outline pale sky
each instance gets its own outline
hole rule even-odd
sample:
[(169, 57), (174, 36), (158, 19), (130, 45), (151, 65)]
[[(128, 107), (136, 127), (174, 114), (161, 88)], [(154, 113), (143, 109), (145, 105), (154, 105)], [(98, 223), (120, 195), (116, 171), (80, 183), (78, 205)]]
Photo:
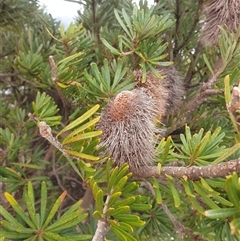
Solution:
[[(80, 8), (80, 4), (71, 2), (69, 2), (62, 0), (39, 0), (39, 4), (43, 6), (44, 4), (46, 7), (46, 11), (49, 13), (55, 18), (59, 20), (66, 26), (72, 21), (74, 21), (74, 17), (78, 16), (77, 15), (77, 10), (81, 9)], [(149, 4), (153, 4), (154, 0), (149, 0), (148, 2)], [(140, 0), (136, 0), (137, 3)]]
[(71, 2), (69, 2), (62, 0), (39, 0), (39, 4), (41, 5), (45, 5), (46, 7), (46, 11), (49, 13), (55, 18), (59, 20), (66, 25), (70, 23), (77, 15), (77, 10), (79, 10), (80, 6), (80, 4)]

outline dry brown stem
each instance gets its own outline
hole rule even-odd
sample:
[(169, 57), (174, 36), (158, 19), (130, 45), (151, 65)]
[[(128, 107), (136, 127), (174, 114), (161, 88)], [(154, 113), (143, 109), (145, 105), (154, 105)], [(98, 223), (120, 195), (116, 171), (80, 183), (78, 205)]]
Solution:
[[(52, 56), (49, 56), (49, 60), (51, 71), (52, 76), (52, 80), (57, 90), (57, 92), (61, 100), (65, 110), (65, 112), (68, 110), (69, 104), (66, 99), (63, 93), (62, 92), (61, 88), (58, 86), (57, 81), (58, 83), (57, 70), (57, 66), (55, 64), (54, 60)], [(66, 120), (66, 116), (65, 114), (65, 118)]]
[(240, 175), (240, 158), (236, 159), (221, 163), (212, 165), (204, 166), (196, 166), (184, 167), (166, 166), (162, 167), (160, 173), (158, 167), (154, 166), (147, 168), (143, 168), (138, 170), (140, 171), (134, 173), (136, 176), (148, 178), (149, 177), (161, 177), (166, 175), (166, 174), (179, 179), (186, 177), (190, 180), (191, 180), (195, 181), (200, 179), (201, 178), (213, 178), (220, 177), (224, 178), (229, 175), (233, 174), (235, 172)]
[(107, 233), (107, 229), (109, 225), (108, 225), (107, 221), (106, 212), (108, 209), (108, 204), (112, 193), (108, 194), (110, 195), (107, 195), (106, 201), (105, 201), (102, 215), (102, 219), (100, 220), (98, 220), (97, 227), (97, 229), (96, 230), (93, 238), (92, 241), (101, 241), (105, 240), (105, 238)]
[(65, 152), (63, 147), (59, 141), (54, 137), (53, 137), (52, 133), (51, 128), (50, 126), (45, 123), (47, 122), (42, 121), (38, 123), (39, 127), (39, 131), (42, 137), (44, 137), (46, 139), (61, 152), (64, 154), (62, 155), (68, 156)]
[[(188, 236), (189, 237), (193, 238), (193, 240), (202, 241), (204, 240), (198, 235), (194, 234), (191, 230), (187, 228), (178, 221), (173, 215), (168, 208), (164, 203), (161, 203), (161, 206), (163, 210), (166, 214), (173, 224), (175, 229), (175, 231), (178, 235), (178, 240), (182, 240), (183, 241), (184, 234)], [(154, 197), (155, 197), (155, 192), (151, 183), (149, 183), (146, 179), (142, 178), (141, 179)]]
[(195, 234), (189, 229), (182, 225), (172, 214), (168, 208), (163, 202), (161, 205), (161, 206), (164, 211), (173, 224), (176, 232), (178, 235), (178, 240), (180, 241), (184, 241), (184, 235), (186, 235), (196, 241), (204, 241), (199, 235)]
[(174, 127), (174, 130), (173, 128), (172, 126), (167, 129), (164, 133), (164, 137), (169, 135), (175, 130), (180, 128), (186, 124), (187, 123), (188, 123), (191, 116), (212, 94), (216, 94), (220, 92), (217, 90), (213, 89), (213, 87), (216, 83), (219, 77), (223, 70), (223, 65), (221, 60), (218, 60), (216, 64), (215, 65), (215, 70), (211, 77), (208, 80), (208, 81), (202, 84), (198, 94), (192, 99), (187, 102), (185, 106), (185, 111), (181, 118), (179, 118)]

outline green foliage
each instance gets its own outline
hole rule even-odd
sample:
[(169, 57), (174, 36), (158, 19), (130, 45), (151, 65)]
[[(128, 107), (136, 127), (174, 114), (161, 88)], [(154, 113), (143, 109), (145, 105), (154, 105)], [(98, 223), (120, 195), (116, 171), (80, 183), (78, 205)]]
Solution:
[(223, 219), (223, 220), (230, 217), (232, 218), (231, 223), (230, 221), (231, 234), (235, 234), (239, 235), (240, 233), (240, 225), (239, 227), (240, 219), (240, 204), (239, 199), (240, 201), (240, 184), (239, 186), (240, 181), (239, 177), (235, 172), (234, 174), (229, 176), (226, 181), (225, 184), (227, 195), (230, 201), (231, 202), (223, 203), (228, 208), (220, 208), (208, 210), (204, 213), (208, 218), (215, 219)]
[(135, 6), (131, 15), (127, 14), (126, 10), (123, 8), (120, 14), (116, 9), (114, 12), (117, 19), (122, 29), (124, 30), (125, 34), (119, 35), (118, 40), (118, 49), (115, 48), (103, 38), (102, 39), (104, 45), (114, 54), (120, 56), (125, 56), (132, 55), (134, 60), (133, 68), (137, 68), (141, 67), (143, 70), (143, 81), (147, 80), (146, 79), (146, 72), (149, 68), (157, 77), (160, 74), (155, 70), (154, 66), (158, 65), (162, 66), (166, 66), (171, 64), (170, 62), (162, 61), (167, 55), (164, 51), (166, 50), (167, 46), (160, 37), (160, 33), (161, 33), (172, 26), (174, 22), (170, 18), (169, 20), (169, 15), (163, 16), (165, 17), (154, 15), (154, 7), (142, 9), (139, 9)]
[[(147, 1), (140, 1), (139, 6), (128, 0), (113, 0), (109, 1), (91, 0), (82, 1), (68, 0), (79, 3), (80, 8), (75, 22), (66, 27), (58, 22), (38, 6), (38, 1), (10, 0), (1, 2), (0, 30), (1, 38), (0, 57), (1, 61), (0, 70), (1, 89), (0, 94), (0, 139), (1, 143), (0, 154), (0, 240), (91, 240), (100, 222), (105, 222), (107, 229), (106, 240), (176, 240), (181, 238), (187, 241), (195, 239), (211, 241), (239, 241), (240, 219), (240, 186), (239, 173), (233, 173), (225, 178), (200, 178), (194, 181), (185, 176), (177, 180), (174, 175), (163, 175), (160, 170), (166, 166), (190, 168), (194, 166), (200, 167), (221, 164), (240, 157), (239, 102), (232, 104), (232, 91), (234, 86), (239, 88), (240, 70), (240, 27), (235, 34), (225, 26), (220, 26), (221, 34), (218, 45), (204, 47), (200, 40), (201, 28), (204, 23), (202, 1), (186, 1), (162, 0), (150, 7)], [(146, 86), (147, 74), (149, 70), (168, 86), (168, 80), (162, 78), (160, 68), (174, 63), (175, 68), (179, 71), (186, 88), (185, 102), (187, 107), (198, 93), (205, 101), (190, 115), (184, 107), (172, 116), (161, 117), (160, 134), (156, 133), (155, 158), (153, 163), (160, 177), (143, 179), (132, 175), (127, 165), (116, 167), (113, 161), (101, 153), (99, 146), (100, 137), (105, 134), (95, 128), (103, 108), (110, 99), (122, 91)], [(42, 137), (39, 132), (42, 123), (49, 128)], [(142, 83), (137, 80), (135, 74), (139, 68), (142, 73)], [(169, 213), (163, 210), (164, 205), (168, 208)], [(165, 130), (170, 136), (163, 137)], [(159, 97), (167, 93), (158, 92)]]
[[(94, 131), (92, 128), (94, 125), (99, 119), (99, 117), (93, 119), (89, 121), (84, 124), (81, 123), (83, 123), (88, 119), (98, 110), (100, 106), (96, 105), (86, 112), (81, 116), (65, 127), (59, 132), (57, 136), (64, 134), (62, 133), (67, 133), (71, 130), (73, 131), (65, 137), (62, 142), (63, 147), (65, 148), (64, 152), (69, 155), (72, 156), (76, 156), (74, 157), (95, 161), (99, 160), (99, 157), (91, 155), (82, 152), (95, 151), (98, 141), (93, 141), (97, 139), (95, 137), (99, 136), (102, 132), (100, 131)], [(88, 141), (91, 140), (92, 142)], [(71, 151), (70, 149), (71, 146)]]
[(47, 202), (48, 197), (47, 194), (47, 188), (45, 182), (42, 182), (41, 187), (41, 201), (39, 209), (36, 210), (34, 193), (32, 183), (28, 181), (28, 186), (23, 195), (23, 202), (26, 207), (27, 213), (10, 193), (5, 193), (5, 197), (15, 212), (16, 217), (13, 216), (1, 206), (0, 213), (3, 216), (4, 220), (0, 221), (0, 225), (6, 231), (1, 231), (0, 236), (2, 238), (7, 238), (13, 240), (57, 240), (67, 240), (71, 241), (76, 240), (85, 240), (91, 237), (88, 235), (78, 235), (75, 230), (76, 225), (82, 221), (87, 217), (86, 213), (84, 214), (82, 209), (79, 209), (79, 205), (81, 204), (81, 200), (77, 202), (72, 206), (62, 215), (56, 219), (56, 214), (66, 195), (66, 192), (62, 193), (54, 203), (50, 209)]
[[(121, 240), (137, 240), (129, 233), (132, 233), (134, 227), (142, 227), (145, 223), (140, 218), (136, 212), (143, 212), (151, 209), (151, 206), (148, 202), (149, 198), (145, 196), (139, 195), (132, 195), (138, 188), (139, 184), (135, 182), (127, 182), (132, 175), (132, 174), (128, 172), (128, 165), (126, 164), (120, 167), (115, 167), (114, 169), (110, 169), (111, 162), (108, 162), (107, 169), (107, 176), (106, 181), (107, 185), (106, 189), (101, 189), (96, 181), (92, 177), (90, 180), (90, 184), (96, 204), (96, 210), (92, 215), (97, 219), (106, 219), (109, 226), (112, 232)], [(103, 199), (106, 194), (106, 200), (104, 205), (104, 199)], [(131, 213), (135, 212), (136, 214)]]
[(33, 54), (29, 52), (26, 56), (24, 53), (20, 53), (18, 57), (16, 59), (17, 63), (16, 64), (21, 72), (24, 74), (29, 73), (33, 76), (35, 76), (39, 75), (42, 70), (41, 67), (42, 58), (41, 56), (37, 54)]
[[(238, 128), (238, 124), (237, 121), (234, 116), (232, 112), (230, 111), (229, 110), (229, 106), (228, 108), (230, 101), (231, 103), (231, 98), (230, 81), (230, 77), (231, 76), (227, 75), (224, 80), (225, 86), (224, 91), (225, 95), (225, 99), (226, 105), (228, 109), (228, 112), (230, 119), (235, 131), (238, 134), (235, 134), (235, 138), (239, 140), (240, 140), (240, 132)], [(235, 70), (234, 76), (232, 76), (231, 80), (236, 78), (236, 74), (235, 76), (236, 71)], [(235, 82), (234, 80), (233, 83)]]
[[(27, 9), (26, 6), (26, 1), (22, 0), (18, 1), (19, 0), (11, 0), (9, 1), (3, 1), (1, 4), (1, 15), (0, 20), (1, 24), (0, 26), (1, 28), (10, 29), (15, 31), (19, 29), (18, 28), (19, 24), (23, 25), (27, 20), (28, 22), (28, 18), (34, 18), (34, 15), (37, 13), (38, 9), (37, 2), (36, 0), (29, 2), (27, 2)], [(22, 13), (25, 11), (26, 15)]]
[(191, 165), (195, 164), (200, 165), (206, 165), (210, 163), (208, 162), (214, 163), (218, 163), (223, 160), (227, 158), (239, 150), (239, 143), (235, 144), (231, 148), (227, 148), (223, 145), (220, 145), (224, 137), (224, 133), (221, 133), (221, 129), (219, 126), (212, 134), (209, 130), (203, 137), (204, 130), (200, 129), (199, 133), (192, 135), (189, 127), (187, 125), (185, 128), (186, 135), (180, 134), (180, 137), (182, 144), (179, 150), (178, 145), (173, 143), (179, 152), (180, 153), (176, 153), (172, 152), (173, 156), (186, 161), (186, 165)]
[(101, 73), (100, 71), (95, 63), (91, 63), (90, 74), (85, 70), (84, 75), (87, 81), (86, 86), (84, 89), (89, 94), (89, 98), (94, 99), (98, 98), (99, 99), (104, 99), (112, 97), (118, 93), (125, 90), (129, 90), (134, 87), (135, 83), (132, 83), (133, 76), (126, 76), (127, 71), (123, 64), (122, 60), (120, 58), (117, 62), (115, 61), (110, 65), (106, 59), (105, 59), (101, 68)]
[(182, 155), (177, 154), (173, 154), (177, 157), (181, 159), (184, 159), (188, 162), (185, 164), (190, 165), (196, 164), (201, 165), (205, 165), (209, 162), (206, 161), (211, 161), (222, 155), (225, 151), (226, 147), (224, 146), (219, 146), (220, 143), (224, 136), (224, 133), (221, 133), (221, 128), (217, 128), (212, 134), (209, 130), (203, 137), (204, 130), (202, 129), (196, 134), (192, 135), (190, 131), (189, 127), (186, 126), (185, 132), (186, 132), (185, 136), (181, 133), (180, 138), (182, 142), (181, 150), (179, 150)]
[(36, 101), (32, 103), (33, 108), (35, 117), (40, 121), (46, 121), (50, 126), (59, 125), (60, 123), (61, 116), (55, 116), (59, 110), (53, 101), (51, 97), (47, 96), (46, 93), (40, 94), (40, 92), (38, 92), (36, 97)]

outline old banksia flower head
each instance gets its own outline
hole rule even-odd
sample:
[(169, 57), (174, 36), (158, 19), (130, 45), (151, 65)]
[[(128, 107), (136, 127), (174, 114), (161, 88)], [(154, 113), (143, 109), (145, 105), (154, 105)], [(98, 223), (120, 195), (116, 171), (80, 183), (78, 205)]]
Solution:
[(105, 150), (103, 154), (109, 154), (111, 158), (115, 160), (117, 165), (122, 166), (125, 162), (130, 166), (130, 170), (137, 174), (142, 171), (153, 165), (153, 160), (155, 156), (155, 152), (154, 148), (155, 144), (154, 134), (160, 131), (155, 127), (154, 122), (160, 117), (164, 117), (174, 112), (180, 107), (181, 99), (185, 92), (183, 83), (178, 73), (172, 65), (171, 67), (158, 68), (157, 70), (164, 77), (161, 80), (150, 71), (147, 72), (147, 79), (145, 83), (141, 83), (142, 75), (142, 70), (135, 70), (134, 73), (137, 84), (135, 89), (131, 91), (124, 91), (120, 93), (114, 98), (109, 103), (102, 112), (100, 121), (97, 125), (97, 128), (102, 130), (101, 141), (100, 145), (105, 147)]
[(147, 78), (145, 83), (141, 83), (142, 75), (142, 70), (135, 70), (135, 79), (138, 83), (137, 88), (145, 88), (147, 95), (151, 97), (154, 100), (158, 115), (158, 116), (163, 117), (174, 113), (179, 110), (182, 103), (182, 99), (185, 93), (185, 89), (183, 81), (181, 77), (173, 65), (168, 67), (162, 67), (156, 69), (163, 78), (161, 80), (157, 77), (150, 71), (147, 72)]
[(146, 94), (143, 88), (135, 89), (131, 91), (124, 91), (120, 93), (113, 99), (110, 102), (103, 111), (100, 121), (97, 125), (97, 128), (103, 131), (101, 138), (101, 146), (105, 146), (105, 153), (109, 154), (111, 158), (115, 160), (117, 165), (120, 166), (127, 162), (131, 171), (136, 172), (142, 168), (153, 165), (152, 161), (155, 155), (154, 150), (154, 133), (156, 129), (154, 122), (157, 116), (154, 100)]
[(226, 25), (230, 31), (236, 33), (240, 23), (240, 0), (211, 0), (206, 3), (205, 10), (206, 20), (202, 30), (201, 42), (205, 45), (217, 44), (218, 42), (218, 38), (221, 32), (221, 31), (218, 26), (222, 26), (223, 27)]

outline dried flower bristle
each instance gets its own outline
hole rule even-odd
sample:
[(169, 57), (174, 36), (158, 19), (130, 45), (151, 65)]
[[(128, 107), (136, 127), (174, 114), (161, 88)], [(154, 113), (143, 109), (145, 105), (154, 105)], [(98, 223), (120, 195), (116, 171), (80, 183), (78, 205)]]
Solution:
[(218, 26), (222, 26), (223, 27), (226, 25), (230, 31), (236, 33), (240, 23), (240, 0), (212, 0), (206, 5), (205, 10), (206, 20), (202, 30), (201, 41), (205, 46), (209, 45), (216, 44), (218, 43), (218, 39), (221, 32)]
[(119, 94), (106, 106), (101, 115), (101, 119), (97, 125), (97, 129), (101, 129), (103, 133), (101, 136), (101, 143), (100, 145), (105, 147), (105, 150), (103, 154), (109, 154), (111, 158), (115, 160), (117, 165), (122, 166), (125, 162), (130, 166), (130, 170), (134, 172), (144, 167), (152, 166), (153, 165), (152, 161), (155, 155), (154, 148), (154, 134), (156, 129), (154, 122), (157, 116), (154, 100), (146, 94), (143, 88), (130, 91), (124, 91)]
[(153, 99), (155, 103), (155, 107), (157, 110), (159, 116), (166, 116), (171, 114), (178, 110), (180, 105), (182, 104), (182, 98), (185, 94), (185, 90), (183, 82), (179, 74), (173, 66), (168, 67), (157, 68), (159, 74), (163, 75), (163, 79), (160, 79), (157, 77), (150, 71), (147, 72), (147, 78), (145, 83), (141, 83), (142, 71), (140, 70), (135, 71), (135, 79), (138, 83), (138, 87), (143, 87), (147, 90), (147, 94)]

